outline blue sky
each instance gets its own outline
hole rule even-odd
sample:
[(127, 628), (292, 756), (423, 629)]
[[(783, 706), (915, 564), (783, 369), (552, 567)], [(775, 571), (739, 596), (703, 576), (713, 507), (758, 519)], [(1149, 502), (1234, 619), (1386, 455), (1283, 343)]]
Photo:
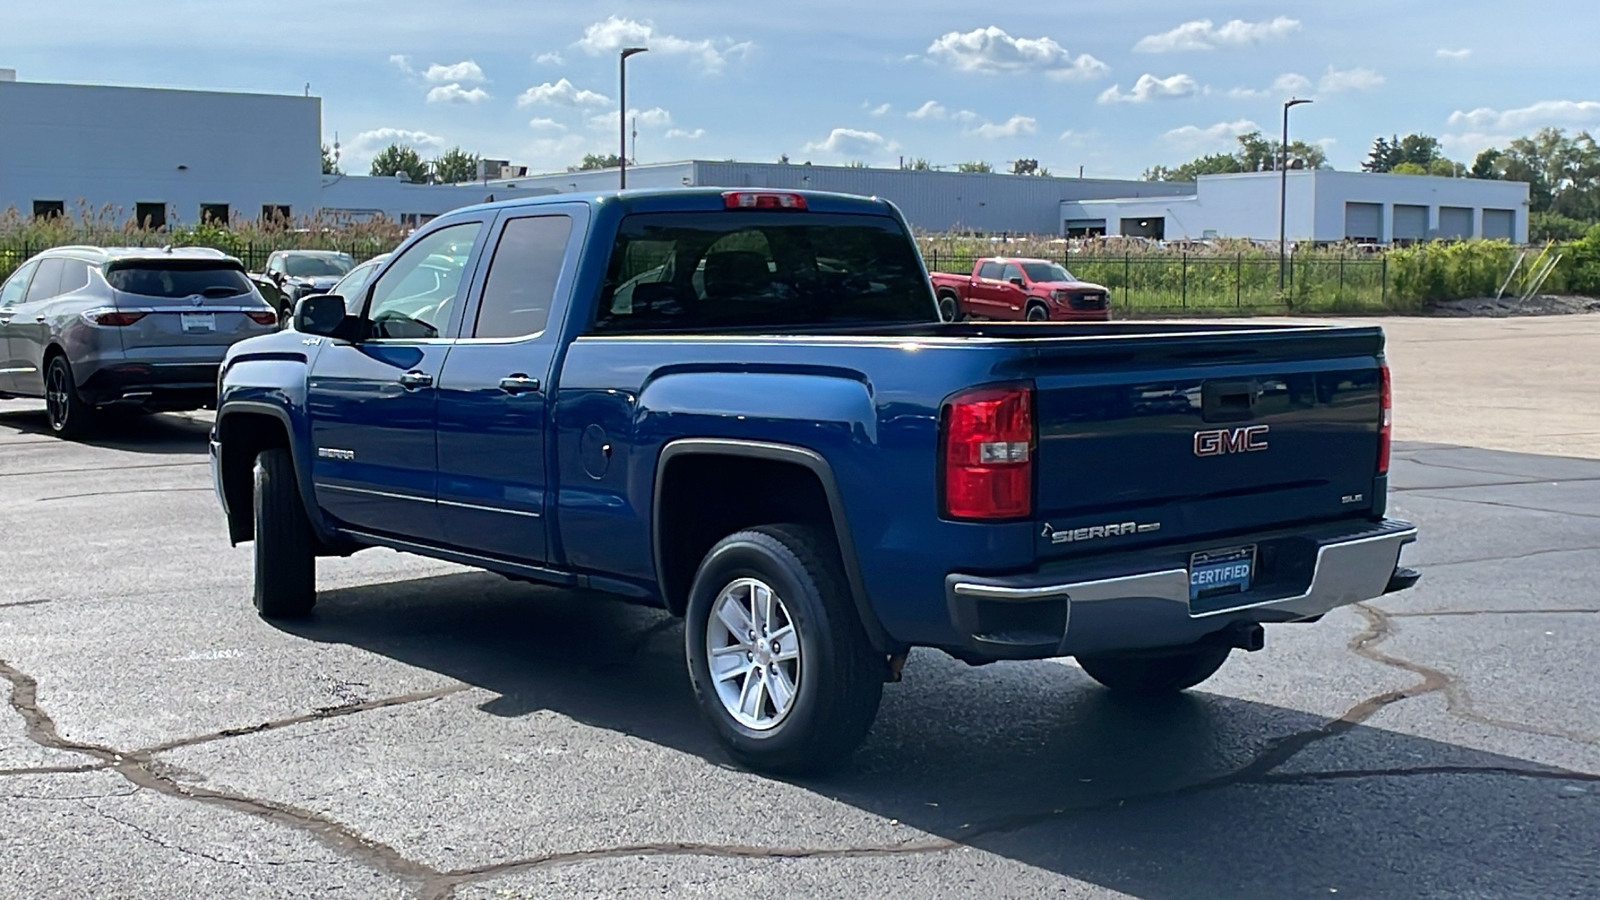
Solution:
[(617, 47), (639, 43), (651, 51), (630, 61), (628, 104), (638, 117), (640, 163), (690, 158), (888, 163), (921, 156), (940, 166), (980, 158), (1003, 168), (1016, 158), (1036, 158), (1055, 173), (1135, 178), (1146, 168), (1232, 147), (1234, 134), (1257, 127), (1275, 135), (1282, 101), (1292, 94), (1317, 100), (1293, 113), (1293, 138), (1323, 142), (1335, 167), (1356, 168), (1375, 136), (1420, 131), (1437, 136), (1456, 159), (1545, 125), (1600, 128), (1599, 8), (1591, 2), (1338, 4), (1014, 1), (986, 11), (984, 4), (931, 0), (911, 4), (801, 0), (780, 4), (711, 1), (598, 4), (333, 0), (170, 0), (142, 5), (119, 0), (78, 0), (69, 8), (37, 3), (7, 11), (0, 60), (26, 80), (300, 93), (306, 82), (322, 100), (326, 139), (339, 138), (346, 170), (363, 172), (372, 154), (392, 139), (413, 143), (427, 155), (453, 145), (543, 170), (560, 170), (588, 153), (616, 151)]

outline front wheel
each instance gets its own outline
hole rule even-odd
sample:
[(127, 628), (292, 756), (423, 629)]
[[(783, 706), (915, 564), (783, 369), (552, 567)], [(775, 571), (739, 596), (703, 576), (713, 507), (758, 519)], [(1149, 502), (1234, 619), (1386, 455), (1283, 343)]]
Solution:
[(1104, 656), (1080, 656), (1076, 659), (1086, 673), (1113, 692), (1146, 696), (1175, 693), (1199, 684), (1215, 674), (1231, 653), (1231, 647), (1195, 646), (1161, 654)]
[(701, 563), (692, 586), (686, 616), (686, 656), (696, 699), (718, 738), (733, 757), (754, 770), (788, 774), (817, 771), (838, 764), (856, 749), (870, 728), (881, 700), (884, 658), (873, 650), (854, 608), (833, 541), (824, 532), (802, 526), (780, 525), (756, 528), (731, 535), (714, 546)]
[(287, 449), (275, 448), (262, 451), (255, 461), (253, 494), (254, 516), (254, 605), (263, 619), (298, 618), (309, 615), (315, 603), (315, 556), (316, 540), (299, 490), (291, 454)]
[(64, 355), (57, 355), (52, 358), (46, 370), (45, 391), (47, 422), (52, 432), (61, 438), (74, 439), (87, 435), (92, 428), (95, 409), (78, 393), (70, 364)]
[(1032, 322), (1041, 322), (1049, 320), (1049, 312), (1043, 305), (1035, 304), (1028, 307), (1026, 313), (1026, 320)]

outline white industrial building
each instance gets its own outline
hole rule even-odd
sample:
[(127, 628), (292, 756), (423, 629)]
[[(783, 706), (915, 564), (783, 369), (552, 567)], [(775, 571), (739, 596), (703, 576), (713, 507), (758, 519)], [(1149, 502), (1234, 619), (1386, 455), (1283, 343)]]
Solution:
[(1189, 196), (1154, 198), (1135, 196), (1062, 202), (1060, 212), (1062, 233), (1070, 235), (1104, 234), (1171, 240), (1238, 238), (1275, 241), (1279, 238), (1280, 189), (1287, 209), (1282, 221), (1289, 241), (1327, 243), (1339, 242), (1388, 243), (1443, 239), (1487, 238), (1526, 243), (1528, 235), (1529, 185), (1521, 182), (1321, 170), (1289, 170), (1285, 187), (1278, 172), (1201, 176)]
[[(157, 225), (327, 214), (362, 219), (380, 216), (415, 225), (460, 206), (539, 194), (613, 190), (619, 182), (617, 169), (486, 178), (466, 185), (416, 185), (393, 178), (321, 174), (321, 100), (315, 97), (21, 82), (0, 68), (0, 208), (36, 216), (104, 210), (119, 224), (130, 219)], [(885, 197), (896, 204), (915, 228), (937, 232), (960, 230), (989, 234), (1125, 234), (1172, 239), (1197, 239), (1214, 236), (1277, 239), (1279, 175), (1270, 173), (1201, 177), (1199, 184), (793, 164), (692, 160), (629, 167), (629, 188), (705, 187), (807, 189)], [(1292, 240), (1317, 242), (1418, 240), (1435, 237), (1527, 238), (1528, 186), (1520, 183), (1319, 171), (1289, 173), (1287, 230)]]

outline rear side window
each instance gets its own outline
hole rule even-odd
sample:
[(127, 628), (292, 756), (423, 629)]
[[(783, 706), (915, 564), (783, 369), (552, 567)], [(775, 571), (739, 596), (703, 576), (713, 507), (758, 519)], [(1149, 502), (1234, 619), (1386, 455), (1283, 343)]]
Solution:
[(214, 261), (156, 260), (139, 260), (112, 264), (105, 277), (113, 288), (122, 292), (151, 297), (174, 299), (193, 296), (220, 297), (250, 294), (251, 283), (241, 269)]
[(620, 334), (670, 330), (787, 329), (810, 327), (922, 323), (939, 320), (931, 290), (911, 238), (896, 219), (884, 216), (794, 212), (733, 211), (641, 214), (624, 217), (612, 250), (594, 329), (595, 333)]
[(79, 290), (89, 284), (89, 264), (83, 261), (74, 259), (66, 259), (58, 293), (63, 294)]
[(495, 251), (472, 336), (483, 338), (517, 337), (537, 334), (544, 331), (565, 257), (565, 252), (572, 225), (570, 217), (562, 215), (512, 219), (506, 224)]
[(59, 258), (49, 258), (41, 261), (29, 288), (25, 302), (33, 302), (50, 298), (57, 295), (62, 273), (66, 260)]
[(985, 279), (999, 280), (1001, 276), (1002, 266), (997, 262), (985, 262), (980, 266), (978, 277)]

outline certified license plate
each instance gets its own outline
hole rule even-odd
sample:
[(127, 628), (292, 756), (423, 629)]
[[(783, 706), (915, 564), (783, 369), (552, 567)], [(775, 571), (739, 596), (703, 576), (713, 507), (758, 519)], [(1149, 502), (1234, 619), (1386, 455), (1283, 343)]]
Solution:
[(1199, 552), (1192, 554), (1190, 568), (1190, 593), (1191, 601), (1220, 594), (1249, 591), (1252, 581), (1256, 547), (1250, 546)]
[(210, 332), (215, 330), (215, 313), (180, 313), (182, 331), (187, 332)]

